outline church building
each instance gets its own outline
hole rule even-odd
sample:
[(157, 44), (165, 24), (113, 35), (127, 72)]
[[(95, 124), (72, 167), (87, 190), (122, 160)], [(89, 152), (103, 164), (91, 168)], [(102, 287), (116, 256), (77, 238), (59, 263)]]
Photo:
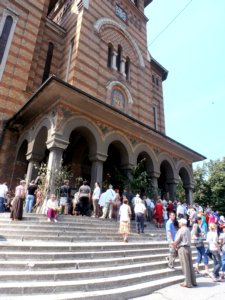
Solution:
[(115, 167), (128, 176), (133, 167), (143, 160), (146, 170), (151, 177), (154, 188), (168, 194), (171, 200), (176, 198), (176, 186), (181, 177), (188, 201), (192, 201), (193, 182), (192, 163), (205, 159), (205, 157), (174, 140), (166, 135), (162, 84), (169, 72), (148, 52), (146, 27), (148, 20), (144, 13), (145, 9), (153, 0), (22, 0), (2, 0), (0, 4), (0, 180), (6, 182), (12, 189), (25, 174), (28, 182), (37, 176), (37, 168), (42, 162), (46, 163), (50, 172), (49, 184), (52, 183), (62, 163), (69, 168), (75, 178), (80, 177), (87, 179), (92, 185), (97, 181), (102, 183)]

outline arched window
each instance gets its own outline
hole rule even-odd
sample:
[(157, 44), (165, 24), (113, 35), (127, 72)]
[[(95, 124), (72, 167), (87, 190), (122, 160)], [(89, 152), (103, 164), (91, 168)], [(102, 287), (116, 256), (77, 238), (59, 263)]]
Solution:
[(120, 72), (121, 64), (122, 50), (122, 49), (121, 45), (118, 45), (118, 49), (117, 58), (116, 64), (118, 72)]
[(0, 22), (0, 81), (1, 81), (4, 70), (7, 60), (13, 38), (14, 33), (18, 19), (18, 15), (12, 11), (7, 9), (5, 9), (1, 17)]
[(5, 22), (0, 39), (0, 64), (1, 64), (3, 59), (6, 47), (9, 37), (13, 22), (13, 20), (12, 16), (7, 16), (5, 20)]
[(108, 45), (108, 58), (107, 65), (110, 69), (112, 67), (112, 63), (113, 53), (113, 46), (110, 42)]
[(130, 61), (129, 57), (127, 57), (125, 63), (125, 69), (126, 79), (129, 80), (130, 78)]
[(50, 43), (49, 41), (47, 54), (46, 58), (44, 71), (42, 81), (43, 82), (49, 77), (51, 65), (53, 53), (54, 48), (54, 44), (51, 42)]

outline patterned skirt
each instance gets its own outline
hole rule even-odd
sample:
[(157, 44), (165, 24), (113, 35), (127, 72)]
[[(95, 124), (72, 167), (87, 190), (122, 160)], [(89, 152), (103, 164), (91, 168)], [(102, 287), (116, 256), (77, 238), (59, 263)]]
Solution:
[(128, 222), (120, 221), (120, 225), (119, 232), (121, 234), (130, 234), (130, 222)]

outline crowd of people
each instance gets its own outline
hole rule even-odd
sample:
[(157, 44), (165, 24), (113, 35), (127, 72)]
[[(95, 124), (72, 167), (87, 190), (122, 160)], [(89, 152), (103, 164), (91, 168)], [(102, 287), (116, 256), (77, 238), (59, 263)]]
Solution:
[[(131, 220), (135, 220), (137, 234), (143, 234), (145, 229), (145, 222), (152, 222), (158, 228), (165, 227), (168, 244), (169, 244), (168, 267), (174, 270), (175, 260), (178, 255), (185, 277), (185, 281), (180, 286), (187, 287), (197, 286), (196, 273), (200, 272), (199, 266), (203, 259), (206, 274), (210, 276), (214, 282), (224, 279), (225, 271), (225, 218), (215, 211), (208, 207), (204, 208), (197, 204), (191, 205), (177, 201), (166, 200), (166, 197), (154, 196), (150, 199), (147, 195), (140, 196), (140, 194), (133, 195), (124, 188), (122, 194), (110, 184), (104, 193), (101, 190), (100, 185), (97, 181), (92, 192), (86, 180), (73, 195), (69, 180), (65, 180), (59, 191), (59, 197), (52, 193), (46, 200), (44, 206), (44, 210), (47, 216), (47, 221), (51, 223), (51, 219), (57, 223), (57, 214), (70, 214), (75, 215), (90, 216), (94, 218), (103, 218), (116, 219), (119, 224), (119, 231), (123, 238), (124, 242), (128, 242)], [(38, 187), (38, 182), (33, 180), (27, 186), (25, 181), (21, 180), (19, 185), (15, 189), (15, 193), (14, 197), (10, 197), (6, 182), (0, 184), (0, 213), (8, 210), (11, 212), (10, 216), (12, 220), (21, 220), (23, 216), (23, 210), (28, 213), (32, 212), (35, 208), (38, 213), (40, 206), (43, 202), (41, 191)], [(192, 241), (197, 251), (197, 258), (195, 268), (193, 267), (191, 249)], [(213, 259), (213, 272), (209, 273), (209, 259)]]
[[(174, 263), (177, 256), (179, 256), (179, 258), (183, 272), (185, 276), (185, 280), (181, 285), (185, 287), (189, 287), (196, 286), (196, 274), (200, 273), (199, 264), (203, 261), (206, 275), (210, 276), (214, 282), (218, 282), (224, 280), (225, 270), (225, 220), (224, 216), (221, 216), (218, 211), (214, 211), (208, 207), (204, 209), (200, 206), (198, 204), (189, 206), (179, 203), (176, 210), (177, 211), (169, 212), (169, 219), (166, 223), (167, 240), (169, 244), (168, 267), (172, 269), (174, 268)], [(194, 269), (192, 262), (191, 248), (192, 242), (196, 248), (197, 254), (196, 264)], [(209, 259), (212, 259), (213, 263), (213, 271), (209, 273)], [(178, 224), (179, 229), (176, 233), (176, 223)]]

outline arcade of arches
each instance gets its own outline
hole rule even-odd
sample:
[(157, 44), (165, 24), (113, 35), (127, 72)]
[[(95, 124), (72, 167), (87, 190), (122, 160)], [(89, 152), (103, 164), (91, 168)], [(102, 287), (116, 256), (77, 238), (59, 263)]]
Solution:
[(31, 132), (27, 131), (21, 135), (18, 144), (17, 153), (12, 176), (12, 183), (18, 178), (23, 178), (25, 173), (28, 182), (37, 176), (37, 167), (43, 162), (47, 163), (48, 169), (52, 170), (49, 180), (50, 187), (54, 181), (54, 177), (60, 167), (61, 162), (68, 167), (73, 175), (71, 182), (72, 186), (75, 182), (75, 178), (80, 177), (88, 180), (93, 188), (95, 181), (103, 182), (106, 178), (116, 187), (118, 183), (114, 170), (116, 169), (126, 176), (135, 165), (144, 159), (144, 166), (152, 180), (153, 185), (156, 192), (159, 190), (164, 194), (166, 193), (170, 199), (176, 199), (176, 186), (180, 177), (187, 196), (187, 201), (192, 202), (193, 179), (191, 166), (186, 163), (182, 160), (175, 159), (165, 152), (160, 152), (153, 149), (149, 145), (142, 143), (133, 143), (121, 133), (112, 129), (103, 131), (93, 121), (83, 118), (78, 118), (72, 117), (57, 128), (54, 123), (52, 118), (42, 119)]

